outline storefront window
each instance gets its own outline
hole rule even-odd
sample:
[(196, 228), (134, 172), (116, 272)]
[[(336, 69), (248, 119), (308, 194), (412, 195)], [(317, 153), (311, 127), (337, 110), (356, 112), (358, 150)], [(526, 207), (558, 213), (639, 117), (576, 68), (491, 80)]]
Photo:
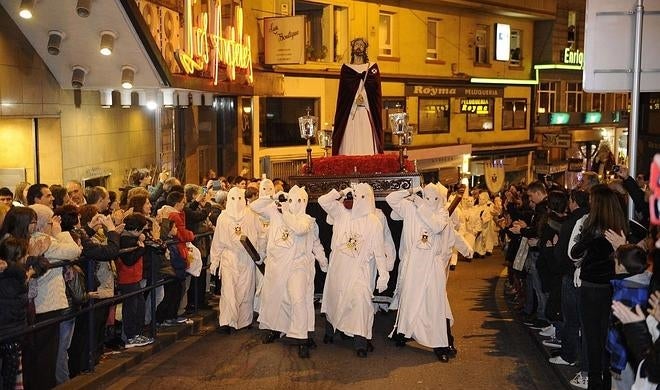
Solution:
[(406, 111), (406, 102), (404, 97), (393, 97), (389, 98), (387, 97), (382, 99), (383, 106), (382, 113), (382, 120), (384, 131), (384, 140), (385, 144), (392, 144), (394, 140), (393, 140), (389, 118), (389, 114), (404, 112)]
[(419, 116), (419, 133), (448, 133), (450, 130), (450, 99), (448, 98), (437, 99), (423, 98), (419, 98)]
[(494, 129), (494, 99), (490, 98), (479, 98), (475, 99), (469, 98), (461, 99), (461, 112), (466, 113), (467, 121), (467, 131), (490, 131)]
[(583, 95), (581, 82), (568, 82), (566, 86), (566, 112), (582, 112), (582, 99)]
[(526, 129), (527, 103), (527, 99), (503, 99), (502, 124), (502, 129), (508, 130), (511, 129)]
[(591, 98), (590, 111), (595, 112), (600, 112), (605, 111), (605, 96), (607, 96), (603, 93), (592, 93), (594, 94), (590, 94)]
[(537, 110), (538, 114), (555, 112), (556, 104), (557, 82), (540, 82), (537, 93), (537, 99), (538, 105)]
[(522, 31), (520, 30), (512, 29), (510, 37), (510, 57), (509, 64), (512, 66), (521, 66), (522, 56)]
[(307, 140), (301, 138), (300, 133), (298, 118), (307, 114), (307, 109), (310, 108), (310, 115), (319, 116), (319, 98), (260, 98), (260, 147), (273, 147), (305, 145)]

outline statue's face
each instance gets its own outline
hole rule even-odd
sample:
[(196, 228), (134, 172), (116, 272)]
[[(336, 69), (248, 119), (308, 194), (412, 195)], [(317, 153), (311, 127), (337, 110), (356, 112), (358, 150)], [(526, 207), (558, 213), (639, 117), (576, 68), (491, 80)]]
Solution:
[(356, 40), (358, 41), (355, 41), (352, 48), (353, 50), (353, 54), (356, 55), (360, 56), (364, 55), (366, 48), (366, 44), (365, 42), (361, 40)]

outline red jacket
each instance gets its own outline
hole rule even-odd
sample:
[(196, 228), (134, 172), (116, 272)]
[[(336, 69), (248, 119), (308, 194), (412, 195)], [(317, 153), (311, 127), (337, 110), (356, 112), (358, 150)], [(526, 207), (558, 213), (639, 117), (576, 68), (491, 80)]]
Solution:
[(194, 238), (194, 233), (186, 228), (185, 212), (173, 212), (169, 214), (168, 219), (173, 222), (177, 228), (177, 232), (176, 239), (180, 242), (176, 245), (179, 250), (181, 257), (187, 260), (188, 256), (188, 250), (186, 246), (186, 242), (192, 242)]

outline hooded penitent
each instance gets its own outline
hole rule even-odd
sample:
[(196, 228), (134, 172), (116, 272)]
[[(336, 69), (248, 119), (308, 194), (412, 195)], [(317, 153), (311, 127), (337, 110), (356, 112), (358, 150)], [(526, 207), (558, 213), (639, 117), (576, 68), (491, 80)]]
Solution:
[(269, 196), (273, 196), (275, 194), (274, 185), (272, 181), (269, 179), (265, 178), (261, 180), (259, 188), (259, 197)]
[(372, 187), (368, 184), (364, 183), (359, 183), (355, 188), (353, 199), (353, 206), (351, 210), (353, 219), (359, 218), (370, 214), (375, 207), (375, 199)]
[(225, 211), (228, 215), (237, 220), (241, 219), (245, 215), (247, 208), (245, 197), (245, 190), (235, 187), (228, 192), (227, 197), (227, 202)]
[(299, 187), (295, 184), (290, 190), (288, 194), (288, 202), (289, 206), (288, 208), (290, 213), (294, 215), (300, 215), (305, 214), (306, 209), (308, 201), (308, 195), (306, 192), (304, 187)]

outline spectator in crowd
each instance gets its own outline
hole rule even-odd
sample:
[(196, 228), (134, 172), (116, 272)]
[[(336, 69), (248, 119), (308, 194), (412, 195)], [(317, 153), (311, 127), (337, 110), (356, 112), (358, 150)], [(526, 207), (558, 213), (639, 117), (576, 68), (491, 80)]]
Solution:
[(54, 198), (48, 186), (44, 184), (33, 184), (28, 188), (27, 197), (27, 205), (39, 204), (44, 205), (52, 209), (53, 207), (53, 202)]
[(87, 203), (96, 207), (100, 213), (104, 214), (108, 210), (110, 203), (110, 199), (108, 191), (104, 187), (100, 186), (96, 186), (87, 189), (86, 193), (86, 197)]
[(10, 206), (12, 206), (13, 198), (13, 194), (10, 189), (6, 187), (2, 187), (1, 189), (0, 187), (0, 204), (4, 204)]
[(181, 183), (176, 177), (171, 177), (164, 181), (162, 194), (158, 197), (156, 201), (151, 203), (155, 205), (153, 211), (157, 212), (159, 210), (164, 206), (167, 205), (167, 196), (172, 192), (177, 192), (184, 193), (184, 189)]
[(66, 188), (59, 185), (51, 185), (49, 188), (53, 196), (53, 208), (54, 210), (64, 205), (72, 203), (68, 195)]
[(611, 389), (610, 356), (605, 347), (607, 336), (612, 296), (610, 281), (614, 276), (614, 263), (611, 255), (615, 251), (605, 236), (605, 231), (624, 232), (627, 237), (629, 229), (626, 217), (616, 194), (607, 185), (599, 184), (590, 189), (590, 213), (577, 222), (572, 235), (575, 239), (569, 246), (570, 257), (579, 263), (576, 272), (576, 283), (579, 287), (580, 316), (582, 320), (582, 334), (586, 341), (588, 360), (588, 385), (590, 389)]
[[(186, 202), (184, 209), (186, 220), (186, 228), (191, 231), (196, 235), (211, 232), (208, 220), (211, 211), (210, 198), (210, 194), (207, 188), (192, 184), (188, 184), (184, 187)], [(186, 312), (190, 313), (197, 310), (204, 300), (206, 288), (206, 271), (202, 270), (199, 277), (195, 277), (190, 282), (193, 287), (188, 289)], [(198, 238), (193, 241), (193, 245), (199, 249), (202, 259), (208, 258), (210, 247), (210, 237), (207, 236)]]
[(13, 201), (14, 206), (28, 206), (27, 199), (27, 192), (31, 184), (28, 182), (21, 182), (17, 184), (14, 193), (14, 203)]
[[(117, 262), (117, 283), (122, 294), (129, 294), (140, 289), (143, 276), (143, 258), (145, 251), (144, 243), (145, 237), (143, 231), (147, 225), (147, 221), (144, 216), (136, 213), (128, 216), (124, 219), (124, 230), (121, 235), (120, 242), (121, 253)], [(127, 298), (122, 303), (122, 317), (123, 331), (126, 337), (125, 344), (126, 348), (140, 347), (153, 343), (154, 339), (142, 336), (145, 314), (145, 304), (144, 295), (140, 293)]]
[(74, 180), (70, 180), (66, 185), (67, 192), (72, 202), (79, 207), (86, 204), (86, 200), (85, 199), (83, 190), (82, 185), (79, 181)]

